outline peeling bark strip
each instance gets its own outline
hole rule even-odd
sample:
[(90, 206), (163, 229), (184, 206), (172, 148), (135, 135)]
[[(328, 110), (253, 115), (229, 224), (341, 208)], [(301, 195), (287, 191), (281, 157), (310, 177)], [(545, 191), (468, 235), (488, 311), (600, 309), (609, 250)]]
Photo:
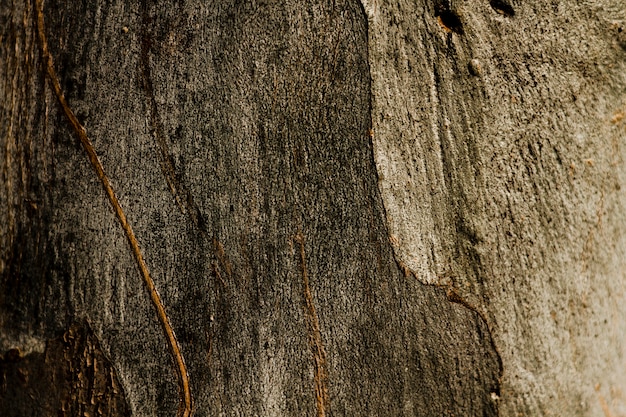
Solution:
[(42, 55), (48, 77), (51, 82), (56, 96), (65, 114), (77, 135), (93, 167), (105, 190), (118, 219), (128, 239), (135, 258), (140, 269), (143, 280), (149, 292), (150, 298), (156, 310), (160, 322), (162, 326), (178, 368), (181, 390), (181, 403), (179, 407), (178, 416), (189, 417), (192, 411), (191, 397), (188, 374), (184, 360), (173, 329), (170, 323), (160, 296), (151, 277), (135, 235), (129, 223), (99, 159), (90, 140), (86, 135), (86, 131), (80, 123), (66, 101), (53, 65), (52, 57), (49, 52), (44, 27), (43, 0), (36, 0), (37, 22), (38, 32)]
[(315, 389), (317, 412), (317, 417), (325, 417), (330, 404), (328, 392), (328, 378), (326, 368), (326, 356), (322, 340), (318, 318), (313, 301), (309, 283), (305, 257), (304, 238), (300, 231), (295, 237), (300, 247), (300, 253), (303, 283), (303, 289), (306, 308), (305, 314), (306, 314), (309, 335), (309, 341), (313, 355), (314, 363), (314, 369)]

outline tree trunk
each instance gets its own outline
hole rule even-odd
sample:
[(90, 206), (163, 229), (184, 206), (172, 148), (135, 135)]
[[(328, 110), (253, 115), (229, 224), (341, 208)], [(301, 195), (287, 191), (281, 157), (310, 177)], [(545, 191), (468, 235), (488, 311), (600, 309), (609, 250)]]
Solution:
[(282, 1), (72, 2), (29, 0), (0, 4), (0, 416), (186, 416), (441, 416), (615, 416), (626, 413), (625, 343), (626, 223), (625, 165), (626, 111), (626, 9), (621, 1), (399, 1)]

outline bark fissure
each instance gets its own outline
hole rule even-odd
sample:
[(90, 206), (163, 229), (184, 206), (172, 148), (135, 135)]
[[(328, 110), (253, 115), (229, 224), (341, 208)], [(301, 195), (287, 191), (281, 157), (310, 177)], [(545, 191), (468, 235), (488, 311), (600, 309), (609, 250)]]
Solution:
[(317, 411), (317, 417), (326, 417), (330, 403), (328, 388), (328, 380), (326, 355), (321, 335), (319, 320), (315, 307), (312, 294), (309, 283), (304, 242), (304, 237), (301, 232), (298, 232), (295, 239), (299, 246), (299, 251), (303, 284), (303, 295), (305, 303), (305, 311), (307, 323), (309, 343), (313, 354), (316, 403)]
[(188, 373), (182, 353), (162, 300), (152, 278), (131, 225), (130, 225), (93, 146), (86, 132), (67, 102), (61, 88), (60, 83), (53, 65), (53, 60), (49, 51), (45, 31), (43, 8), (43, 0), (36, 0), (37, 28), (45, 70), (53, 88), (54, 93), (63, 111), (80, 141), (96, 174), (102, 185), (130, 244), (133, 254), (138, 266), (161, 325), (163, 329), (173, 356), (175, 360), (180, 381), (181, 397), (178, 414), (183, 417), (189, 417), (192, 412), (191, 394)]

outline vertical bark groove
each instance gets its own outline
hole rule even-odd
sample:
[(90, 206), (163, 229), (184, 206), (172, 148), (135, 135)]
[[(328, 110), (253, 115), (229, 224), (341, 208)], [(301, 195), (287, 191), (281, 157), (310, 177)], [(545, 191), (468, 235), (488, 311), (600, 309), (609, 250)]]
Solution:
[(168, 185), (170, 191), (182, 213), (187, 215), (195, 226), (201, 231), (207, 233), (206, 226), (201, 213), (191, 193), (182, 181), (177, 177), (175, 165), (165, 136), (163, 124), (160, 118), (156, 101), (150, 66), (150, 60), (151, 40), (148, 27), (150, 19), (148, 15), (147, 6), (145, 2), (142, 5), (142, 24), (140, 38), (141, 42), (140, 51), (140, 68), (149, 116), (152, 135), (156, 141), (159, 152), (159, 161), (161, 169)]

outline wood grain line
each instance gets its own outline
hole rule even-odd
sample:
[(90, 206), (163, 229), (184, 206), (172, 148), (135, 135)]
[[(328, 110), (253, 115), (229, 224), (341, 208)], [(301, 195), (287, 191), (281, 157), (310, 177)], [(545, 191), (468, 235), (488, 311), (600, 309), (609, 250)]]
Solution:
[(92, 166), (103, 186), (110, 202), (130, 244), (133, 254), (138, 265), (144, 282), (148, 290), (151, 300), (163, 329), (176, 363), (180, 380), (181, 396), (181, 402), (179, 406), (178, 415), (182, 417), (189, 417), (192, 413), (192, 402), (188, 372), (179, 345), (160, 296), (148, 270), (136, 237), (130, 225), (91, 142), (88, 137), (84, 128), (80, 123), (66, 101), (53, 65), (52, 57), (49, 51), (44, 29), (43, 0), (35, 0), (37, 16), (37, 23), (39, 39), (46, 72), (51, 82), (55, 94), (65, 114), (77, 135), (87, 155)]
[(309, 342), (313, 354), (314, 364), (315, 395), (316, 397), (317, 417), (325, 417), (330, 404), (328, 389), (328, 383), (326, 355), (321, 335), (319, 321), (315, 308), (312, 295), (309, 284), (308, 274), (306, 266), (306, 262), (304, 242), (304, 238), (301, 232), (298, 232), (295, 238), (300, 247), (300, 253), (304, 295), (306, 310), (306, 315), (308, 328)]

